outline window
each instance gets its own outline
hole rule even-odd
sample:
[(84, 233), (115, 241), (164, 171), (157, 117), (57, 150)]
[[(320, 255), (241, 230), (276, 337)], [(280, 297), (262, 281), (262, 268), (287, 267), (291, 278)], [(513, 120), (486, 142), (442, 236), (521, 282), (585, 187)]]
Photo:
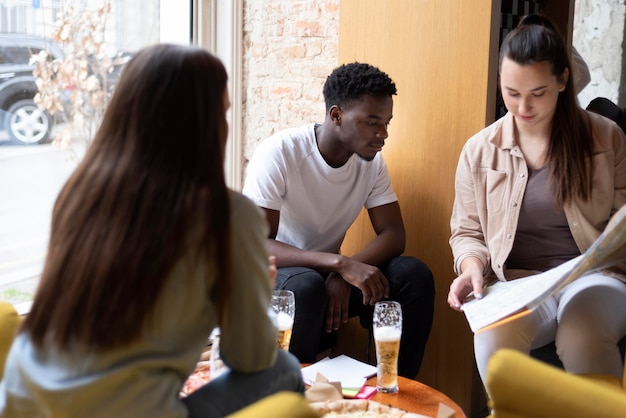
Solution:
[[(104, 87), (105, 94), (114, 88), (115, 78), (133, 52), (146, 45), (159, 42), (187, 43), (196, 38), (201, 44), (211, 41), (206, 25), (216, 18), (218, 9), (213, 2), (170, 0), (109, 0), (105, 1), (89, 0), (0, 0), (0, 23), (5, 33), (0, 34), (0, 177), (0, 298), (27, 310), (38, 282), (46, 254), (51, 211), (58, 192), (80, 160), (99, 122), (100, 112), (88, 112), (87, 129), (75, 127), (66, 106), (72, 106), (71, 93), (80, 88), (80, 80), (72, 80), (53, 90), (52, 96), (58, 101), (58, 108), (37, 105), (44, 95), (40, 85), (47, 83), (44, 76), (37, 77), (32, 73), (36, 67), (54, 61), (60, 63), (75, 60), (74, 64), (87, 65), (89, 74), (109, 77), (110, 87)], [(104, 43), (101, 49), (86, 51), (79, 49), (86, 44), (78, 36), (90, 36), (76, 22), (82, 19), (94, 19), (100, 13)], [(55, 36), (55, 26), (65, 20), (70, 37)], [(202, 4), (205, 9), (192, 14), (193, 4)], [(32, 56), (41, 56), (40, 62), (33, 60)], [(41, 50), (46, 51), (46, 55), (38, 55)]]
[(0, 65), (5, 64), (20, 64), (25, 65), (29, 62), (31, 55), (37, 55), (40, 51), (39, 49), (24, 47), (7, 47), (0, 51)]

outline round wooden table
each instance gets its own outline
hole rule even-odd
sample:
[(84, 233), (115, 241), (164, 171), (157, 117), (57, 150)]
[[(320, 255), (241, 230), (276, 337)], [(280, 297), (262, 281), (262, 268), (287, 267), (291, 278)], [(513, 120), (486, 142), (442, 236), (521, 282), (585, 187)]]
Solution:
[[(398, 377), (399, 392), (394, 394), (377, 393), (370, 399), (383, 404), (386, 404), (408, 411), (436, 418), (439, 410), (439, 403), (442, 403), (455, 411), (454, 418), (466, 418), (465, 414), (458, 404), (444, 394), (433, 388), (420, 382), (402, 377)], [(376, 376), (367, 380), (366, 385), (376, 387)]]

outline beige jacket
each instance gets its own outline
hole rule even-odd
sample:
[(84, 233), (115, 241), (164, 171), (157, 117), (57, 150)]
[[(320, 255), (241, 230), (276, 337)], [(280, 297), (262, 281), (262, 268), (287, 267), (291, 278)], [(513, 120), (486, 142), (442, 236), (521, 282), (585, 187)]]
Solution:
[[(468, 140), (462, 151), (457, 168), (455, 183), (455, 199), (451, 220), (451, 234), (450, 243), (454, 258), (454, 269), (457, 274), (461, 273), (460, 264), (466, 257), (473, 256), (481, 260), (485, 267), (484, 276), (494, 273), (500, 281), (512, 278), (506, 271), (505, 262), (511, 250), (515, 236), (520, 206), (527, 182), (528, 170), (521, 151), (514, 138), (514, 118), (508, 112), (504, 117), (479, 132)], [(626, 138), (623, 131), (613, 122), (596, 114), (587, 112), (591, 118), (593, 141), (593, 182), (592, 197), (586, 202), (576, 201), (564, 208), (567, 220), (574, 239), (582, 254), (602, 232), (611, 216), (626, 203)], [(624, 265), (616, 270), (626, 274), (626, 259)]]

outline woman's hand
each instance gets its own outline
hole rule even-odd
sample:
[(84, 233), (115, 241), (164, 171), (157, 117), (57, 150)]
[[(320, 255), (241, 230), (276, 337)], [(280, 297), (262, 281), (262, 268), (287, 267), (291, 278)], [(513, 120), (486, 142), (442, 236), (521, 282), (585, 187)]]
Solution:
[(272, 289), (274, 288), (276, 284), (277, 270), (276, 261), (276, 257), (274, 256), (269, 256), (269, 277), (270, 285)]
[(483, 265), (476, 257), (469, 257), (464, 259), (461, 265), (462, 273), (451, 283), (447, 301), (451, 308), (460, 311), (463, 301), (468, 294), (473, 291), (476, 298), (480, 300), (483, 296)]

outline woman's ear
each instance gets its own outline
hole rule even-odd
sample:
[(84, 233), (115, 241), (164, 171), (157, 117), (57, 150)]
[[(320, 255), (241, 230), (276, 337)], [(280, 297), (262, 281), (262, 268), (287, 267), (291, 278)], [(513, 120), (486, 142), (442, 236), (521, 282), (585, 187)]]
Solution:
[(568, 80), (570, 73), (570, 72), (569, 68), (565, 68), (563, 72), (560, 77), (560, 83), (559, 90), (560, 92), (564, 90)]

